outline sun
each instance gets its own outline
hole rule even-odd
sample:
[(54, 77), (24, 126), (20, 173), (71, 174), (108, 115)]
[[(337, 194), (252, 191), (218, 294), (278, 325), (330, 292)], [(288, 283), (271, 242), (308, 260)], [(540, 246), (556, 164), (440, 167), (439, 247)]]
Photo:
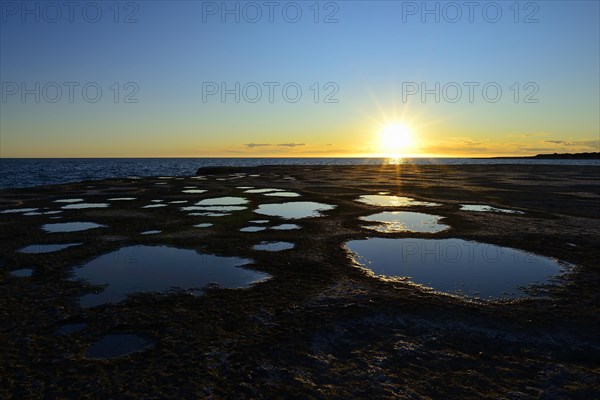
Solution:
[(415, 142), (413, 133), (410, 127), (400, 122), (395, 122), (384, 126), (380, 131), (380, 143), (381, 151), (391, 157), (398, 157), (403, 155), (414, 148)]

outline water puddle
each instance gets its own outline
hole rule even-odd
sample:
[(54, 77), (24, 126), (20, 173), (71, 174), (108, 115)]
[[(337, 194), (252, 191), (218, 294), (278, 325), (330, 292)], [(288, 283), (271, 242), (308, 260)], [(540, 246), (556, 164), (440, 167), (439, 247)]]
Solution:
[(449, 228), (449, 225), (440, 224), (439, 220), (443, 217), (423, 213), (399, 211), (397, 212), (384, 212), (360, 218), (362, 221), (380, 222), (380, 224), (369, 226), (365, 226), (365, 228), (385, 233), (402, 232), (419, 232), (430, 233), (439, 232)]
[(466, 205), (461, 205), (460, 210), (464, 211), (485, 212), (496, 212), (500, 213), (519, 214), (524, 214), (524, 212), (516, 210), (499, 208), (487, 205), (468, 204)]
[(250, 186), (239, 186), (235, 188), (238, 189), (243, 190), (254, 189), (254, 187)]
[(188, 200), (178, 200), (169, 202), (171, 204), (183, 204), (188, 202)]
[(161, 233), (161, 230), (150, 230), (142, 232), (139, 234), (144, 235), (150, 235), (157, 234)]
[(437, 206), (441, 205), (438, 203), (419, 201), (409, 197), (398, 196), (388, 195), (363, 195), (356, 201), (366, 204), (375, 206), (390, 207), (397, 207), (420, 206)]
[(136, 198), (134, 197), (122, 197), (120, 198), (109, 198), (108, 201), (129, 201), (136, 200)]
[(135, 353), (141, 352), (154, 347), (155, 342), (142, 336), (135, 334), (111, 334), (103, 337), (88, 348), (84, 356), (89, 359), (111, 359), (121, 357)]
[(140, 208), (146, 209), (153, 208), (157, 208), (166, 207), (167, 205), (168, 204), (155, 203), (154, 204), (150, 204), (142, 207)]
[(204, 193), (208, 190), (196, 189), (185, 189), (187, 190), (183, 190), (182, 193), (193, 194), (199, 194)]
[(88, 222), (68, 222), (66, 223), (56, 223), (43, 225), (42, 227), (45, 231), (53, 233), (66, 232), (72, 232), (81, 231), (103, 227), (106, 226), (100, 224)]
[(1, 211), (0, 213), (4, 214), (17, 213), (26, 213), (35, 212), (39, 209), (37, 208), (22, 208), (18, 209), (9, 209)]
[(241, 211), (247, 209), (248, 200), (241, 197), (221, 197), (217, 198), (204, 199), (191, 206), (182, 207), (181, 211), (201, 211), (199, 212), (190, 213), (191, 216), (204, 216), (217, 217), (231, 215), (230, 213), (236, 211)]
[(84, 201), (84, 199), (80, 198), (76, 198), (72, 199), (60, 199), (53, 201), (56, 203), (75, 203)]
[(190, 213), (187, 215), (192, 216), (196, 216), (215, 217), (220, 217), (229, 216), (232, 214), (228, 213), (222, 213), (204, 212), (193, 212), (195, 213)]
[(180, 208), (184, 211), (206, 211), (219, 212), (223, 212), (242, 211), (248, 208), (244, 206), (188, 206)]
[(99, 208), (105, 208), (109, 207), (109, 203), (74, 203), (76, 204), (71, 204), (63, 206), (62, 209), (80, 209)]
[(25, 247), (19, 250), (19, 252), (28, 254), (45, 253), (58, 251), (74, 246), (80, 245), (83, 243), (71, 243), (69, 244), (36, 244)]
[(269, 223), (269, 220), (252, 220), (247, 223), (258, 224), (265, 224)]
[(17, 277), (31, 277), (33, 273), (33, 269), (19, 269), (11, 272), (11, 275)]
[(197, 206), (225, 206), (244, 205), (248, 203), (247, 199), (240, 197), (221, 197), (217, 198), (204, 199), (200, 201), (195, 204)]
[(258, 227), (252, 226), (250, 227), (245, 227), (240, 229), (240, 232), (257, 232), (266, 230), (266, 228), (264, 227)]
[(295, 224), (283, 224), (275, 226), (274, 226), (270, 229), (277, 230), (293, 230), (300, 229), (300, 226)]
[(202, 223), (194, 225), (194, 227), (199, 228), (207, 228), (213, 226), (213, 224), (211, 223)]
[(261, 242), (260, 244), (253, 246), (253, 250), (264, 251), (275, 252), (282, 251), (294, 248), (295, 244), (288, 242)]
[(271, 193), (267, 193), (263, 194), (266, 196), (279, 197), (293, 198), (294, 197), (300, 197), (301, 195), (297, 193), (293, 192), (269, 192)]
[(246, 190), (245, 193), (250, 193), (261, 194), (273, 192), (284, 192), (285, 190), (286, 189), (268, 188), (263, 188), (261, 189), (254, 189)]
[(125, 299), (128, 294), (139, 292), (160, 292), (174, 288), (198, 291), (212, 283), (224, 288), (238, 288), (247, 287), (253, 283), (269, 278), (270, 275), (239, 267), (252, 263), (252, 260), (234, 257), (224, 257), (198, 253), (194, 250), (182, 249), (164, 246), (140, 246), (129, 246), (101, 256), (74, 270), (76, 278), (84, 279), (95, 285), (108, 285), (98, 293), (83, 296), (80, 301), (83, 307), (92, 307), (102, 304), (119, 302)]
[(314, 202), (287, 202), (285, 203), (260, 205), (255, 211), (256, 213), (264, 215), (273, 216), (289, 219), (298, 219), (310, 217), (321, 217), (321, 212), (333, 209), (336, 206)]
[(60, 336), (64, 336), (76, 333), (81, 331), (87, 327), (87, 323), (68, 323), (70, 324), (66, 324), (62, 325), (57, 329), (56, 334)]
[(154, 199), (150, 201), (153, 203), (161, 203), (164, 201), (161, 199)]
[(377, 275), (392, 277), (409, 277), (411, 281), (443, 292), (481, 298), (517, 298), (527, 295), (523, 288), (533, 284), (548, 283), (551, 278), (564, 272), (566, 265), (555, 260), (516, 249), (458, 239), (402, 239), (372, 238), (371, 239), (350, 241), (345, 246), (357, 255), (357, 261), (373, 271)]

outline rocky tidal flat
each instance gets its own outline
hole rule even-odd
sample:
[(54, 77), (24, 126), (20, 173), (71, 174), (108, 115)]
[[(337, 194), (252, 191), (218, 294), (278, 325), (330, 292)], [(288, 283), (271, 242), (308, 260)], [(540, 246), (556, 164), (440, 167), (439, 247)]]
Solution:
[[(0, 200), (0, 398), (156, 399), (171, 398), (408, 398), (592, 399), (600, 396), (600, 168), (593, 166), (510, 165), (467, 165), (297, 166), (206, 168), (189, 177), (137, 177), (1, 190)], [(389, 248), (396, 238), (405, 246), (383, 261), (418, 269), (420, 260), (477, 274), (502, 257), (512, 257), (521, 274), (513, 290), (520, 296), (485, 296), (475, 288), (443, 291), (428, 283), (427, 275), (416, 283), (409, 274), (379, 274), (378, 259), (366, 259), (352, 250), (352, 243), (365, 244), (375, 238)], [(397, 223), (390, 229), (372, 229), (383, 216), (429, 215), (445, 229), (419, 229), (421, 222)], [(512, 285), (515, 272), (507, 267), (506, 274), (481, 275), (481, 287)], [(82, 300), (119, 290), (120, 281), (128, 285), (110, 301), (82, 305)], [(103, 268), (121, 273), (117, 279), (102, 279)], [(540, 262), (547, 266), (542, 275), (532, 273)], [(161, 283), (148, 286), (145, 271)], [(83, 273), (93, 262), (95, 280)], [(434, 243), (454, 243), (453, 247), (435, 247)], [(449, 282), (451, 287), (465, 285), (460, 280)]]

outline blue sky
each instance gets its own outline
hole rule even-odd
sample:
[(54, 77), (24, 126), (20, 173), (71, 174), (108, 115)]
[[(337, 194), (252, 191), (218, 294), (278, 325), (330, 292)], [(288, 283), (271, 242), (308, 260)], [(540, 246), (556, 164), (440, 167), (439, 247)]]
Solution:
[[(104, 92), (98, 104), (85, 101), (77, 89), (74, 103), (66, 101), (34, 103), (31, 95), (22, 102), (19, 94), (3, 96), (0, 127), (1, 156), (150, 156), (376, 155), (382, 150), (377, 138), (382, 125), (398, 121), (411, 126), (416, 144), (413, 153), (429, 155), (498, 155), (553, 151), (596, 151), (599, 137), (600, 13), (598, 1), (558, 1), (518, 2), (519, 16), (516, 24), (514, 2), (478, 2), (473, 22), (468, 22), (467, 8), (461, 5), (462, 17), (458, 23), (447, 22), (442, 11), (438, 24), (430, 14), (423, 23), (419, 9), (415, 15), (402, 13), (422, 6), (422, 2), (362, 1), (319, 2), (319, 23), (314, 23), (314, 2), (279, 2), (271, 24), (264, 2), (227, 2), (227, 8), (260, 6), (264, 15), (255, 23), (247, 22), (241, 12), (239, 24), (231, 14), (221, 21), (222, 2), (179, 1), (142, 1), (121, 3), (117, 24), (111, 1), (92, 2), (87, 11), (102, 10), (98, 23), (87, 22), (80, 11), (87, 2), (80, 2), (69, 24), (66, 8), (58, 24), (46, 20), (54, 15), (40, 10), (40, 22), (33, 21), (34, 13), (21, 18), (23, 3), (2, 1), (0, 73), (4, 92), (10, 83), (32, 85), (53, 82), (96, 82)], [(496, 83), (504, 91), (501, 101), (492, 104), (477, 96), (472, 104), (463, 97), (456, 103), (412, 96), (408, 102), (402, 102), (402, 82), (424, 83), (427, 87), (450, 82)], [(222, 103), (218, 94), (203, 102), (203, 82), (224, 83), (229, 87), (250, 82), (278, 82), (274, 101), (249, 101), (234, 102), (232, 94)], [(279, 88), (292, 81), (303, 90), (301, 100), (294, 104), (283, 99)], [(529, 82), (536, 84), (538, 103), (523, 103), (524, 85)], [(325, 83), (335, 83), (337, 103), (323, 103)], [(135, 83), (137, 103), (123, 103), (126, 82)], [(487, 20), (481, 10), (485, 5), (493, 19), (496, 4), (503, 12), (495, 24)], [(288, 17), (301, 8), (303, 17), (292, 24), (280, 10), (288, 6)], [(112, 83), (119, 82), (119, 102), (113, 102)], [(513, 82), (520, 85), (519, 102), (513, 102)], [(446, 2), (427, 2), (427, 8), (448, 7)], [(319, 101), (314, 103), (312, 85), (318, 81)], [(123, 23), (124, 16), (132, 12), (137, 23)], [(323, 18), (333, 12), (336, 23), (324, 23)], [(537, 23), (523, 22), (531, 12)], [(297, 143), (296, 147), (279, 147), (280, 143)], [(205, 15), (207, 10), (217, 8), (217, 15)], [(31, 10), (43, 2), (27, 2)]]

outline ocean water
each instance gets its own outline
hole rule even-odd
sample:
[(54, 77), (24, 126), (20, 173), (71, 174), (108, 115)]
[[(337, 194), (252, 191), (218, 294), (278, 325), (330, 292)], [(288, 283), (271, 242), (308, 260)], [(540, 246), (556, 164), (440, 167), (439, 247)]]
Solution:
[[(390, 162), (382, 158), (129, 158), (47, 159), (22, 159), (0, 158), (0, 189), (35, 186), (130, 176), (193, 176), (199, 167), (218, 166), (242, 166), (246, 167), (266, 165), (378, 165)], [(600, 166), (600, 160), (547, 160), (525, 159), (481, 159), (459, 158), (403, 158), (401, 163), (450, 165), (473, 164), (522, 164), (545, 165), (591, 165)]]

